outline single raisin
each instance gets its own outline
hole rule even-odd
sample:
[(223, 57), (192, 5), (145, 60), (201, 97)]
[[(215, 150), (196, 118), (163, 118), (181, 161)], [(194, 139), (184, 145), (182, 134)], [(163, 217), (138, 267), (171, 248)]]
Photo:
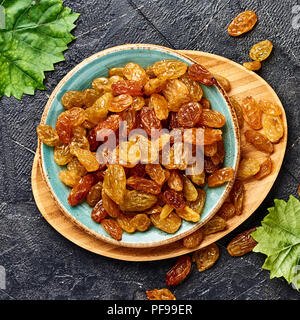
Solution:
[(245, 11), (237, 15), (233, 20), (228, 27), (228, 31), (229, 35), (234, 36), (238, 36), (252, 30), (255, 25), (257, 21), (257, 17), (254, 11)]
[(187, 277), (191, 270), (192, 262), (190, 256), (186, 255), (182, 256), (177, 259), (175, 265), (167, 272), (166, 277), (166, 284), (169, 286), (175, 286), (179, 284)]
[(237, 236), (228, 244), (227, 249), (228, 253), (232, 256), (242, 256), (247, 253), (252, 251), (257, 244), (257, 243), (253, 238), (251, 235), (256, 229), (257, 228), (250, 228), (252, 229), (243, 232)]
[(121, 228), (115, 220), (111, 219), (102, 219), (101, 222), (102, 227), (104, 228), (106, 232), (110, 234), (113, 239), (118, 240), (118, 241), (122, 239), (122, 236), (123, 232)]
[(68, 201), (71, 206), (75, 206), (85, 199), (90, 189), (93, 185), (95, 181), (93, 176), (92, 174), (88, 174), (80, 179), (80, 180), (72, 189), (69, 195), (68, 200)]
[(254, 45), (250, 50), (250, 58), (256, 61), (258, 61), (260, 62), (268, 58), (272, 51), (273, 47), (273, 45), (271, 41), (267, 40), (263, 41), (262, 41)]
[(191, 234), (183, 238), (183, 246), (186, 248), (191, 249), (195, 248), (199, 246), (203, 239), (203, 231), (200, 229), (198, 229), (198, 230)]
[(201, 272), (206, 270), (210, 268), (215, 264), (219, 257), (219, 250), (218, 246), (214, 243), (210, 245), (194, 252), (192, 259), (196, 263), (198, 271)]
[(190, 77), (190, 78), (203, 84), (206, 85), (210, 86), (217, 83), (216, 79), (215, 78), (206, 68), (199, 64), (192, 64), (190, 67), (189, 65), (188, 74)]
[(234, 172), (233, 168), (229, 167), (225, 167), (216, 171), (210, 176), (208, 178), (208, 186), (210, 187), (214, 187), (219, 186), (227, 182), (232, 180), (234, 176)]

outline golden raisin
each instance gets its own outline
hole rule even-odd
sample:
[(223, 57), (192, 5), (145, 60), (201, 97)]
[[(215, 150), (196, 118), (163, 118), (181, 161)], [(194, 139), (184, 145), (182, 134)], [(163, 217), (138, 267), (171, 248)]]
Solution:
[(247, 253), (252, 251), (253, 249), (257, 244), (257, 243), (253, 238), (251, 235), (256, 229), (257, 228), (253, 228), (251, 229), (243, 232), (237, 236), (228, 244), (227, 249), (228, 253), (232, 256), (242, 256)]
[(198, 229), (198, 230), (191, 234), (183, 238), (183, 246), (186, 248), (191, 249), (195, 248), (199, 246), (203, 239), (203, 231), (200, 229)]
[(228, 27), (228, 31), (229, 35), (234, 36), (238, 36), (247, 32), (251, 30), (255, 25), (257, 21), (257, 17), (254, 11), (244, 11), (236, 16), (233, 20)]
[(219, 257), (219, 250), (218, 246), (214, 243), (210, 245), (194, 252), (194, 253), (192, 258), (194, 263), (195, 261), (198, 271), (200, 272), (204, 271), (210, 268), (215, 264)]
[(244, 62), (243, 65), (245, 68), (251, 71), (257, 71), (261, 69), (261, 63), (258, 61), (251, 61), (249, 62)]
[(263, 41), (262, 41), (254, 45), (250, 50), (250, 54), (249, 54), (251, 59), (256, 61), (260, 61), (260, 62), (268, 58), (272, 51), (273, 47), (273, 45), (271, 41), (267, 40)]
[(263, 120), (263, 129), (266, 136), (272, 143), (277, 143), (283, 137), (284, 131), (283, 124), (281, 118), (278, 116), (265, 115), (264, 119)]
[(258, 161), (256, 159), (252, 159), (250, 158), (248, 159), (244, 159), (240, 162), (239, 167), (237, 174), (237, 179), (241, 180), (245, 180), (252, 177), (258, 173), (260, 169), (260, 165)]
[(272, 170), (272, 161), (270, 157), (268, 157), (264, 162), (260, 164), (260, 169), (258, 173), (254, 176), (257, 180), (260, 180), (264, 178), (270, 174), (271, 174)]
[(219, 232), (225, 230), (227, 226), (226, 223), (226, 222), (222, 217), (218, 216), (215, 216), (207, 222), (202, 228), (204, 235), (207, 235)]
[(149, 301), (150, 300), (176, 300), (176, 297), (171, 293), (169, 289), (164, 288), (162, 289), (155, 289), (146, 291), (146, 295)]

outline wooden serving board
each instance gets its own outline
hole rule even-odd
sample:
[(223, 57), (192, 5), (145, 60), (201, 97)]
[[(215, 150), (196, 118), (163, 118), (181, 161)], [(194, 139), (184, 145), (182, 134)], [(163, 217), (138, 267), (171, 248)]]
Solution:
[[(32, 189), (36, 203), (40, 211), (49, 224), (53, 227), (63, 236), (79, 246), (97, 254), (117, 259), (131, 261), (149, 261), (165, 259), (182, 255), (206, 246), (220, 239), (233, 230), (248, 218), (260, 205), (272, 187), (279, 172), (284, 157), (287, 140), (287, 125), (285, 113), (281, 103), (278, 97), (272, 88), (260, 77), (255, 73), (247, 70), (242, 66), (228, 59), (215, 55), (207, 53), (194, 51), (179, 51), (180, 53), (192, 58), (207, 67), (210, 71), (224, 76), (230, 80), (232, 88), (228, 95), (233, 96), (239, 100), (245, 96), (250, 95), (257, 99), (265, 98), (270, 100), (282, 107), (283, 112), (282, 117), (285, 129), (284, 136), (279, 143), (275, 145), (274, 153), (270, 156), (273, 162), (273, 171), (269, 176), (260, 181), (253, 179), (245, 182), (245, 188), (246, 192), (244, 206), (242, 215), (234, 217), (227, 221), (227, 230), (207, 236), (202, 242), (199, 247), (191, 250), (183, 247), (181, 240), (175, 242), (164, 246), (151, 248), (132, 248), (117, 246), (102, 241), (85, 232), (65, 217), (56, 204), (46, 183), (42, 177), (39, 162), (39, 150), (37, 150), (32, 169)], [(245, 125), (241, 132), (242, 136), (241, 146), (242, 152), (242, 157), (251, 157), (263, 161), (266, 155), (256, 150), (244, 142), (243, 132), (249, 128)]]

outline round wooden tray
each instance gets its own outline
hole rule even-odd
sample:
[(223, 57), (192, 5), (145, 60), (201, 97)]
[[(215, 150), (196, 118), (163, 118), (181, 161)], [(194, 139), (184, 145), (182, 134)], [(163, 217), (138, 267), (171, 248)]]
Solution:
[[(39, 210), (50, 225), (66, 238), (83, 248), (95, 253), (105, 256), (117, 259), (131, 261), (149, 261), (165, 259), (182, 255), (206, 246), (218, 240), (233, 230), (243, 222), (255, 211), (265, 198), (274, 183), (280, 169), (284, 156), (287, 140), (287, 123), (284, 108), (282, 116), (285, 129), (284, 136), (279, 143), (275, 145), (275, 150), (271, 157), (273, 161), (273, 171), (269, 176), (260, 181), (251, 179), (244, 183), (246, 192), (243, 212), (242, 215), (234, 217), (227, 222), (228, 227), (225, 231), (207, 236), (202, 242), (199, 247), (191, 250), (184, 248), (181, 240), (175, 242), (164, 246), (151, 248), (132, 248), (117, 246), (102, 241), (85, 232), (74, 224), (71, 220), (67, 219), (57, 206), (46, 183), (42, 177), (39, 162), (39, 150), (37, 150), (32, 169), (32, 188), (34, 197)], [(210, 71), (224, 76), (230, 80), (232, 88), (228, 95), (240, 99), (244, 97), (250, 95), (257, 99), (264, 98), (271, 100), (282, 107), (280, 100), (274, 91), (263, 79), (253, 72), (247, 70), (242, 66), (228, 59), (215, 55), (207, 53), (194, 51), (178, 51), (192, 58), (207, 67)], [(241, 149), (242, 147), (242, 156), (260, 159), (264, 159), (265, 155), (246, 144), (242, 134)], [(241, 133), (249, 128), (246, 124)]]

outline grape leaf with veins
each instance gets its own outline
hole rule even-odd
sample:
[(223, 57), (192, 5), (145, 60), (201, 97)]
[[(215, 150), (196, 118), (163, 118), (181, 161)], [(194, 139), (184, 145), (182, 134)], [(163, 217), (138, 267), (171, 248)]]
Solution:
[(54, 63), (65, 60), (63, 53), (67, 48), (67, 44), (75, 38), (70, 32), (75, 27), (74, 23), (80, 14), (70, 12), (72, 10), (63, 6), (63, 2), (58, 0), (42, 0), (38, 1), (26, 0), (0, 0), (0, 5), (5, 9), (5, 29), (0, 29), (0, 98), (4, 95), (11, 96), (21, 99), (23, 94), (34, 94), (35, 89), (45, 90), (43, 82), (45, 77), (44, 72), (54, 70)]

